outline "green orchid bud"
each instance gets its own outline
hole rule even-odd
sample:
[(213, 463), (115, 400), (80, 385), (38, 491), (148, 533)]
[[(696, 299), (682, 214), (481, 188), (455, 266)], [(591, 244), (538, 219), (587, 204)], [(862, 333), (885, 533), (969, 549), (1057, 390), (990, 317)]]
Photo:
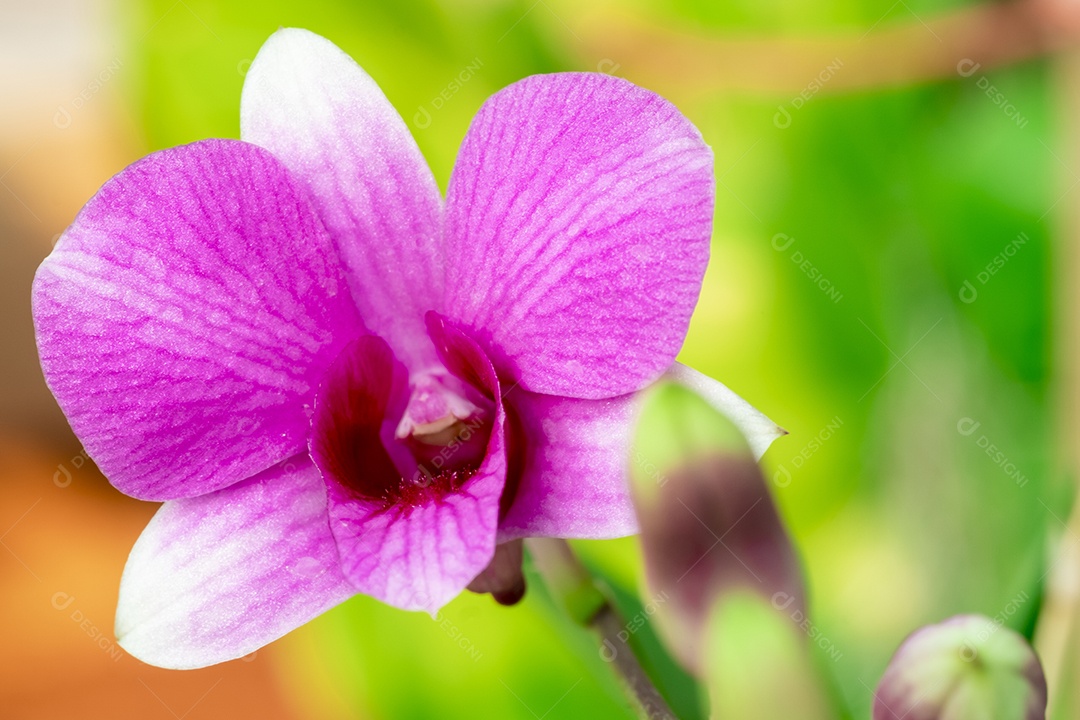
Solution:
[(706, 677), (711, 699), (711, 716), (718, 719), (737, 718), (741, 720), (779, 720), (789, 718), (801, 720), (829, 720), (834, 717), (822, 691), (803, 635), (799, 627), (773, 603), (754, 593), (735, 591), (724, 596), (717, 604), (710, 618), (706, 656)]
[(895, 653), (875, 693), (873, 720), (959, 720), (970, 718), (985, 720), (1041, 720), (1046, 716), (1047, 686), (1039, 659), (1024, 637), (986, 617), (977, 615), (959, 615), (935, 625), (926, 626), (909, 635)]
[(657, 612), (657, 629), (673, 654), (689, 671), (701, 677), (704, 671), (702, 659), (709, 615), (722, 595), (742, 587), (767, 599), (782, 594), (789, 615), (803, 611), (803, 590), (799, 562), (746, 440), (735, 425), (697, 394), (678, 384), (661, 384), (646, 396), (636, 430), (631, 463), (632, 494), (640, 525), (648, 596), (671, 598)]

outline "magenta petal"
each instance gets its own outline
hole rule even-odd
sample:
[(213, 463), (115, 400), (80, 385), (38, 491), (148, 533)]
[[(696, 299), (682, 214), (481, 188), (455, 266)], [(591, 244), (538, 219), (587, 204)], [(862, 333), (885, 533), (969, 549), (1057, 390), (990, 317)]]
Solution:
[(637, 405), (634, 394), (603, 400), (581, 400), (530, 393), (519, 388), (508, 393), (506, 402), (518, 412), (526, 439), (525, 466), (513, 503), (500, 525), (499, 542), (524, 537), (558, 537), (602, 539), (625, 536), (637, 532), (637, 522), (630, 496), (627, 474), (631, 436)]
[[(358, 590), (402, 609), (435, 611), (455, 596), (487, 566), (494, 553), (500, 499), (507, 474), (502, 405), (498, 403), (484, 458), (478, 467), (448, 468), (434, 476), (417, 474), (402, 479), (383, 447), (387, 440), (385, 419), (393, 394), (387, 389), (394, 383), (394, 359), (388, 347), (379, 338), (364, 338), (346, 351), (354, 356), (337, 361), (320, 396), (312, 445), (313, 453), (328, 479), (331, 525), (341, 555), (343, 571)], [(483, 354), (465, 338), (453, 336), (448, 340), (436, 336), (436, 345), (446, 352), (449, 368), (469, 368), (473, 377), (494, 379), (494, 370), (471, 365)], [(351, 452), (343, 462), (341, 450), (332, 447), (346, 438)], [(482, 388), (498, 398), (498, 384)]]
[(411, 369), (433, 359), (423, 326), (423, 312), (440, 307), (442, 293), (441, 198), (433, 176), (405, 124), (374, 81), (352, 59), (331, 42), (306, 30), (287, 28), (274, 33), (261, 48), (246, 77), (241, 102), (241, 138), (269, 149), (306, 185), (349, 270), (349, 281), (364, 321), (373, 332), (387, 340)]
[(497, 93), (480, 109), (461, 147), (448, 190), (446, 311), (477, 339), (504, 379), (514, 379), (529, 391), (580, 398), (607, 398), (643, 388), (670, 366), (683, 341), (708, 259), (714, 196), (712, 153), (695, 127), (669, 102), (624, 80), (600, 74), (570, 73), (529, 77)]
[(356, 593), (341, 573), (336, 547), (328, 525), (325, 488), (318, 471), (305, 456), (297, 456), (255, 477), (218, 492), (196, 498), (165, 502), (136, 542), (123, 573), (115, 628), (120, 644), (134, 656), (152, 665), (180, 669), (201, 667), (247, 655)]
[(118, 490), (137, 497), (155, 500), (194, 496), (220, 489), (257, 473), (306, 448), (309, 410), (319, 378), (345, 342), (361, 325), (338, 266), (335, 251), (318, 218), (286, 169), (265, 150), (239, 141), (209, 140), (148, 155), (110, 180), (86, 206), (36, 273), (33, 291), (33, 312), (45, 378), (87, 451)]

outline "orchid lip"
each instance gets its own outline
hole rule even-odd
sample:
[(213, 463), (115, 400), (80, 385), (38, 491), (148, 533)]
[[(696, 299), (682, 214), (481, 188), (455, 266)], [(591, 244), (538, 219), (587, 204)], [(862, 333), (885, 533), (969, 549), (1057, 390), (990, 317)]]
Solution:
[(421, 372), (409, 377), (384, 339), (368, 334), (353, 341), (332, 365), (319, 391), (311, 452), (327, 480), (343, 488), (351, 499), (385, 508), (409, 509), (438, 500), (460, 489), (475, 475), (485, 458), (494, 420), (492, 404), (478, 389), (440, 369)]
[[(387, 341), (369, 333), (355, 339), (331, 365), (316, 395), (310, 450), (322, 473), (327, 490), (329, 525), (339, 552), (344, 573), (356, 589), (403, 609), (435, 611), (468, 585), (490, 562), (496, 546), (501, 504), (506, 495), (510, 455), (507, 439), (507, 417), (496, 372), (476, 342), (449, 322), (428, 314), (428, 330), (440, 365), (428, 364), (423, 375), (399, 362)], [(407, 413), (415, 425), (438, 421), (463, 399), (481, 410), (462, 421), (462, 431), (445, 446), (426, 444), (411, 434), (399, 439), (395, 430)]]

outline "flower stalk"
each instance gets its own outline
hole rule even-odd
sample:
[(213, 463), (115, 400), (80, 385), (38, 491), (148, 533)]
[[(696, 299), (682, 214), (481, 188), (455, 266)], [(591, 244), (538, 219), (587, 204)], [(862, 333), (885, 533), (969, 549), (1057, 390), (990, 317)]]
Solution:
[(599, 652), (604, 659), (610, 662), (618, 674), (624, 689), (640, 717), (649, 720), (678, 720), (653, 683), (627, 642), (620, 637), (620, 633), (625, 627), (625, 622), (610, 600), (596, 585), (587, 569), (581, 563), (565, 540), (554, 538), (532, 538), (526, 540), (526, 545), (551, 594), (575, 622), (593, 631), (599, 640)]

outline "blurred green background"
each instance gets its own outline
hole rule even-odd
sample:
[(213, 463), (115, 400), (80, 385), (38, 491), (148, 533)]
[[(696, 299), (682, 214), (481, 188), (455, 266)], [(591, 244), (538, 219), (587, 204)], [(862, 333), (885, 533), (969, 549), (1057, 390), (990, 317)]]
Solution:
[[(681, 360), (727, 383), (789, 431), (765, 456), (767, 477), (806, 563), (815, 653), (848, 717), (868, 718), (872, 690), (897, 643), (915, 627), (961, 612), (982, 612), (1030, 635), (1060, 561), (1072, 495), (1069, 385), (1070, 259), (1078, 157), (1069, 142), (1077, 84), (1067, 26), (1052, 1), (1010, 5), (1020, 17), (1054, 30), (1032, 40), (1022, 22), (989, 22), (997, 6), (944, 2), (740, 2), (642, 0), (584, 5), (567, 0), (223, 3), (204, 0), (2, 4), (11, 73), (4, 112), (2, 228), (5, 265), (4, 473), (8, 527), (37, 495), (42, 504), (18, 524), (0, 561), (0, 582), (36, 613), (26, 636), (56, 635), (51, 653), (90, 643), (68, 618), (46, 606), (52, 591), (73, 587), (102, 597), (98, 616), (106, 628), (124, 556), (139, 527), (134, 519), (108, 549), (84, 555), (78, 582), (58, 559), (110, 523), (122, 498), (88, 470), (77, 476), (76, 489), (100, 503), (94, 514), (63, 506), (51, 471), (79, 451), (36, 374), (28, 319), (29, 275), (78, 208), (108, 176), (147, 152), (208, 137), (238, 137), (239, 98), (245, 71), (261, 44), (279, 26), (305, 27), (336, 42), (372, 75), (402, 114), (444, 189), (469, 120), (488, 95), (525, 75), (574, 69), (616, 73), (670, 98), (697, 125), (715, 152), (718, 181), (713, 260)], [(124, 658), (129, 680), (109, 693), (139, 694), (138, 717), (222, 717), (264, 692), (277, 700), (260, 715), (287, 718), (629, 718), (610, 671), (587, 636), (568, 625), (532, 577), (531, 593), (515, 610), (466, 593), (434, 620), (358, 597), (289, 636), (253, 660), (266, 671), (207, 671), (168, 698), (158, 689), (175, 681)], [(576, 544), (632, 615), (639, 610), (637, 546), (633, 539)], [(74, 666), (46, 681), (0, 687), (19, 717), (62, 717), (53, 694), (80, 671)], [(648, 626), (637, 636), (659, 681), (684, 718), (705, 718), (689, 683), (660, 651)], [(86, 651), (93, 668), (78, 682), (105, 687), (119, 666)], [(1068, 619), (1051, 631), (1067, 639)], [(11, 650), (8, 665), (27, 662)]]

